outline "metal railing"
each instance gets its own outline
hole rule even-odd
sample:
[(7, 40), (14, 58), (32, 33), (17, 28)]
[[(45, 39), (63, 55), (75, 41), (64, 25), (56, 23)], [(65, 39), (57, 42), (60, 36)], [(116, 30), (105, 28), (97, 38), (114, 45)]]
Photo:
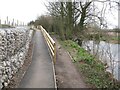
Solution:
[(54, 40), (53, 40), (49, 34), (42, 26), (38, 26), (37, 28), (39, 28), (41, 30), (44, 37), (46, 41), (52, 56), (54, 64), (55, 64), (56, 60), (56, 44)]

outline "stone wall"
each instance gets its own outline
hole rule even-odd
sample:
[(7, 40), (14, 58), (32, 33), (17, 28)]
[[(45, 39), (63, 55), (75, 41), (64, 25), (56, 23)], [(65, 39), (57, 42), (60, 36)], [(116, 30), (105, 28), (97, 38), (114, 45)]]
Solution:
[(28, 51), (30, 41), (31, 41), (33, 33), (33, 30), (31, 30), (28, 28), (10, 28), (8, 29), (0, 29), (0, 88), (1, 88), (8, 85), (10, 81), (13, 76), (23, 64), (25, 59), (25, 57)]

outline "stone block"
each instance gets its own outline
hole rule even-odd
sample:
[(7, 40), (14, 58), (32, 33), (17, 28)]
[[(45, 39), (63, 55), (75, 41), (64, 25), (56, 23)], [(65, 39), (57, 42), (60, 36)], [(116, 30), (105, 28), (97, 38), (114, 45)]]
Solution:
[(27, 54), (29, 47), (30, 42), (32, 39), (32, 35), (33, 31), (28, 29), (29, 28), (12, 28), (10, 29), (0, 29), (0, 88), (1, 88), (4, 86), (2, 85), (7, 86), (9, 84), (10, 80), (13, 76), (16, 72), (17, 74), (18, 69), (24, 64), (25, 57)]

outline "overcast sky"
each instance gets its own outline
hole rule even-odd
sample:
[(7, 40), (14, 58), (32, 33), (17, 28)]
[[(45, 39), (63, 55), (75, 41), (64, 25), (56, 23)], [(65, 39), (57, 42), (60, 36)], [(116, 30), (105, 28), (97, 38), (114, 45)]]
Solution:
[[(47, 10), (44, 4), (45, 3), (48, 1), (51, 1), (49, 0), (0, 0), (0, 18), (2, 19), (2, 23), (4, 22), (7, 16), (8, 16), (10, 21), (12, 21), (13, 18), (16, 20), (14, 21), (18, 20), (22, 22), (28, 23), (29, 21), (34, 20), (38, 17), (36, 16), (39, 16), (46, 13), (47, 11)], [(107, 17), (106, 17), (109, 23), (109, 27), (111, 28), (117, 26), (118, 22), (118, 15), (117, 10), (113, 10), (113, 15), (110, 14), (112, 13), (107, 13)], [(100, 5), (97, 6), (101, 7)]]
[(45, 14), (45, 13), (47, 10), (45, 6), (44, 5), (44, 0), (0, 0), (0, 17), (2, 20), (3, 23), (6, 18), (8, 15), (9, 19), (13, 20), (11, 19), (14, 18), (16, 20), (18, 20), (26, 23), (32, 20), (35, 20), (37, 16), (44, 14)]

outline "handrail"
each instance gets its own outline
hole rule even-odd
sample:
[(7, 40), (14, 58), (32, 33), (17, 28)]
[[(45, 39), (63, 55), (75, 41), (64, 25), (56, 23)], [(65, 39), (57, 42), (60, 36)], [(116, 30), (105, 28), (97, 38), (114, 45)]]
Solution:
[(56, 60), (56, 44), (54, 40), (53, 40), (49, 34), (42, 26), (41, 26), (36, 27), (41, 29), (39, 30), (41, 30), (44, 37), (46, 41), (52, 56), (54, 64), (55, 64)]

